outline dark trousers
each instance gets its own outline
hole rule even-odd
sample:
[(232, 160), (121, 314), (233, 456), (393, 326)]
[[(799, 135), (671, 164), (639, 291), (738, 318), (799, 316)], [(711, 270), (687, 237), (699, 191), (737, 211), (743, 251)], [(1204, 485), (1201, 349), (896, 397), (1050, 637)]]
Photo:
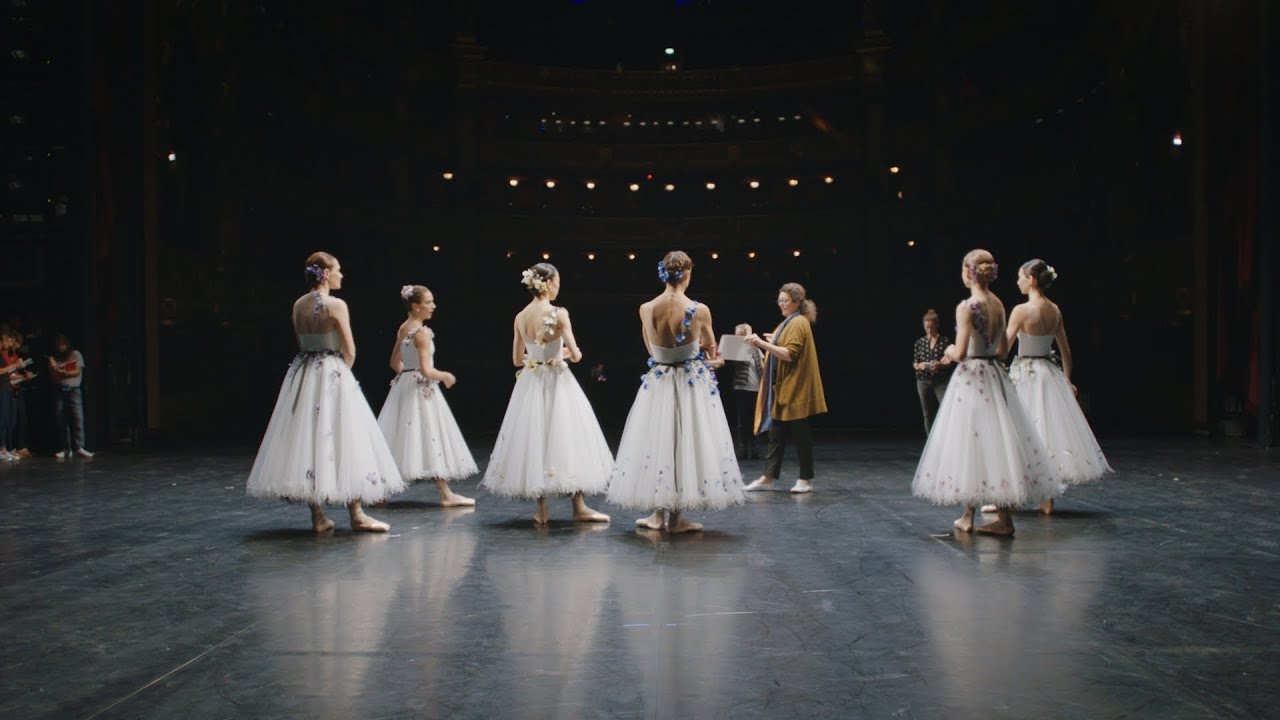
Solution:
[(917, 388), (922, 411), (926, 436), (929, 434), (947, 387), (946, 382), (936, 384), (930, 381), (917, 380)]
[(28, 432), (29, 424), (25, 391), (19, 390), (13, 394), (13, 405), (14, 409), (12, 413), (13, 423), (9, 440), (11, 449), (26, 449), (28, 445)]
[(10, 446), (14, 423), (16, 419), (16, 411), (13, 393), (7, 388), (8, 382), (7, 376), (0, 376), (0, 380), (6, 387), (0, 390), (0, 448), (7, 449), (14, 449)]
[(799, 456), (800, 466), (799, 479), (810, 480), (814, 478), (813, 439), (808, 417), (791, 421), (773, 420), (768, 433), (768, 452), (764, 476), (775, 480), (779, 478), (786, 445), (788, 438), (794, 442)]
[(738, 453), (741, 458), (753, 458), (758, 456), (756, 437), (754, 430), (754, 420), (757, 391), (734, 389), (733, 394), (734, 401), (735, 439)]
[(58, 441), (60, 449), (70, 452), (85, 448), (85, 427), (82, 394), (80, 387), (60, 387), (55, 389), (55, 404), (58, 432)]

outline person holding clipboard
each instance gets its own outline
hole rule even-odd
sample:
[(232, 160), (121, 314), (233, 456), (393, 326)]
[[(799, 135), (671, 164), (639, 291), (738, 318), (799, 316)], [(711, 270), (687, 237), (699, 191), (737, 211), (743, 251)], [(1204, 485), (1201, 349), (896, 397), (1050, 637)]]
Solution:
[(814, 475), (813, 440), (808, 418), (827, 411), (812, 329), (817, 316), (816, 304), (806, 297), (805, 289), (797, 283), (786, 283), (780, 289), (776, 301), (783, 319), (773, 332), (760, 336), (754, 333), (746, 337), (745, 343), (766, 353), (766, 364), (757, 397), (755, 417), (755, 433), (768, 433), (768, 452), (764, 474), (746, 487), (747, 491), (769, 491), (780, 474), (787, 439), (795, 442), (800, 462), (799, 478), (789, 492), (796, 494), (811, 493)]

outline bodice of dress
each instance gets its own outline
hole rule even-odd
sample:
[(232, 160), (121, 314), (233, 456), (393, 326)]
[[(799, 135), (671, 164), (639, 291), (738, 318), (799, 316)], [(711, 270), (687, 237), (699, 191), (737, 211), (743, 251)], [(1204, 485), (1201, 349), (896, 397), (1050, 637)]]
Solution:
[(1054, 335), (1033, 335), (1019, 331), (1018, 336), (1019, 349), (1018, 353), (1019, 357), (1049, 357), (1052, 345), (1054, 339)]
[(967, 358), (986, 358), (995, 357), (998, 353), (998, 349), (997, 345), (989, 342), (986, 337), (978, 333), (971, 333), (967, 353)]
[(525, 352), (529, 360), (541, 363), (546, 363), (555, 360), (559, 360), (562, 356), (563, 342), (563, 338), (557, 338), (542, 345), (525, 341)]
[(319, 334), (299, 334), (298, 337), (300, 351), (304, 353), (335, 352), (339, 350), (339, 336), (337, 332), (330, 332)]
[[(413, 339), (416, 334), (423, 329), (423, 325), (419, 327), (407, 334), (400, 346), (400, 353), (402, 364), (402, 371), (408, 372), (421, 370), (418, 350), (414, 343)], [(429, 351), (432, 358), (434, 358), (435, 349), (434, 340), (429, 338)]]
[(970, 301), (969, 308), (973, 324), (969, 338), (966, 358), (995, 358), (998, 354), (999, 339), (1003, 333), (1003, 327), (989, 328), (987, 318), (983, 304), (977, 301)]
[(657, 364), (668, 365), (678, 365), (697, 357), (700, 349), (696, 343), (688, 343), (671, 347), (652, 345), (650, 349), (654, 360)]

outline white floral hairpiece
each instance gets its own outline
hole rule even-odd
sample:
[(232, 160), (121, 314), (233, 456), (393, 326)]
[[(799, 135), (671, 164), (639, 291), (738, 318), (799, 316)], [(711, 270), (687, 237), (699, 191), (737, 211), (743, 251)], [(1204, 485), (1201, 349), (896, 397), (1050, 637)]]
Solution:
[(532, 269), (527, 269), (522, 272), (522, 277), (521, 282), (525, 287), (534, 289), (541, 293), (546, 292), (547, 288), (547, 284), (546, 280), (536, 275)]
[(405, 300), (409, 300), (414, 292), (414, 286), (410, 285), (404, 285), (400, 290), (400, 296)]
[(1053, 266), (1049, 265), (1046, 265), (1046, 271), (1050, 274), (1051, 278), (1056, 280), (1058, 274)]

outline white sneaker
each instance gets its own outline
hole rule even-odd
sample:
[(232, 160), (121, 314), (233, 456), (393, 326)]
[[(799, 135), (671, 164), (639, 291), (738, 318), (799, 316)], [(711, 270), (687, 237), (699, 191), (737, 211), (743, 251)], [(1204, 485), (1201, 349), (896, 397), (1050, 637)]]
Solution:
[(744, 491), (748, 492), (771, 491), (773, 485), (772, 481), (758, 478), (744, 487)]
[(58, 459), (64, 459), (68, 457), (68, 451), (59, 451), (54, 455)]
[(17, 460), (17, 456), (7, 451), (0, 451), (0, 461), (11, 462)]
[(79, 448), (81, 449), (76, 450), (76, 454), (84, 458), (90, 458), (94, 457), (94, 453), (91, 452), (84, 448)]
[(791, 487), (790, 493), (795, 494), (804, 494), (812, 492), (812, 487), (810, 481), (804, 480), (798, 480), (792, 488)]

